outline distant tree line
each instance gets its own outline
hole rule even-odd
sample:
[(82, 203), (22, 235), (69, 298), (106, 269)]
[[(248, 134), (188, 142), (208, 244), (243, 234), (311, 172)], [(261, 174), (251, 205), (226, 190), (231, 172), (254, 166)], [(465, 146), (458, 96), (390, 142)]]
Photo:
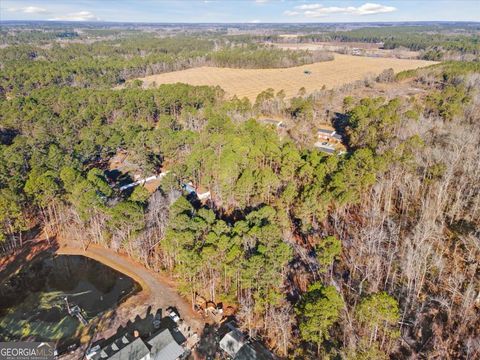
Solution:
[(212, 61), (213, 65), (223, 67), (246, 68), (279, 68), (303, 65), (323, 61), (333, 60), (333, 55), (323, 52), (283, 50), (278, 48), (270, 47), (262, 47), (253, 45), (247, 46), (237, 46), (224, 49), (210, 53), (207, 59)]
[(303, 42), (331, 41), (352, 42), (381, 43), (384, 49), (393, 49), (401, 47), (407, 48), (414, 51), (424, 51), (423, 58), (430, 60), (440, 60), (449, 52), (464, 54), (471, 54), (477, 57), (480, 53), (480, 36), (477, 34), (455, 34), (438, 32), (436, 28), (432, 28), (415, 26), (391, 26), (387, 27), (367, 27), (346, 31), (328, 32), (317, 34), (312, 34), (299, 36), (298, 41)]
[(318, 52), (284, 50), (259, 45), (233, 46), (224, 39), (213, 40), (205, 38), (182, 36), (158, 38), (154, 36), (132, 35), (112, 40), (95, 41), (91, 43), (71, 43), (61, 44), (54, 42), (48, 46), (41, 46), (37, 44), (26, 44), (10, 45), (0, 50), (0, 62), (2, 69), (0, 77), (0, 87), (3, 91), (24, 94), (36, 89), (48, 86), (65, 86), (107, 88), (120, 85), (133, 78), (205, 65), (245, 68), (272, 68), (293, 66), (332, 59), (332, 57)]

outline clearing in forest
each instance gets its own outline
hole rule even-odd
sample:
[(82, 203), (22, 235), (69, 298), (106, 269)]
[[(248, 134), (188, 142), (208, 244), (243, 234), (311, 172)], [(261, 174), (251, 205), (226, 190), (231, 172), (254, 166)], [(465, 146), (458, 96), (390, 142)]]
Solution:
[(296, 96), (300, 88), (304, 87), (307, 92), (319, 89), (324, 85), (328, 88), (333, 88), (361, 79), (370, 74), (377, 75), (385, 69), (391, 68), (396, 72), (427, 66), (436, 63), (431, 61), (409, 59), (381, 58), (366, 57), (335, 54), (334, 60), (296, 67), (275, 69), (243, 69), (208, 67), (201, 67), (149, 76), (139, 79), (144, 82), (144, 86), (150, 86), (154, 83), (158, 85), (168, 83), (187, 83), (193, 85), (218, 85), (225, 90), (228, 96), (236, 95), (241, 98), (246, 97), (253, 101), (260, 92), (268, 88), (272, 88), (276, 91), (284, 90), (287, 97)]

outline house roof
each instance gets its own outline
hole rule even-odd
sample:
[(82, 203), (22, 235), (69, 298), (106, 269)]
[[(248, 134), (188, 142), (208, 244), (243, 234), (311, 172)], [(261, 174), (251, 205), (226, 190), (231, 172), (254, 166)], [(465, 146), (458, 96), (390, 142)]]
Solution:
[(111, 360), (138, 360), (142, 359), (149, 354), (149, 350), (145, 344), (140, 338), (136, 338), (135, 340), (111, 355), (108, 359)]
[(151, 347), (151, 360), (175, 360), (183, 354), (184, 352), (183, 348), (176, 342), (171, 333), (169, 329), (166, 329), (155, 335), (149, 340), (147, 342)]
[(234, 360), (274, 360), (275, 356), (268, 350), (258, 342), (256, 341), (244, 345), (238, 352), (234, 358)]
[(181, 186), (187, 193), (192, 194), (190, 193), (195, 193), (196, 191), (194, 187), (192, 185), (188, 184), (182, 184)]
[(318, 134), (319, 133), (330, 135), (333, 135), (335, 132), (336, 131), (332, 129), (328, 129), (322, 128), (318, 130)]
[(220, 348), (226, 352), (231, 356), (234, 357), (237, 353), (242, 347), (246, 341), (245, 335), (238, 330), (234, 329), (226, 334), (220, 341)]
[(321, 142), (317, 142), (313, 145), (321, 151), (326, 153), (331, 154), (335, 153), (335, 148), (326, 145), (322, 145), (322, 143)]

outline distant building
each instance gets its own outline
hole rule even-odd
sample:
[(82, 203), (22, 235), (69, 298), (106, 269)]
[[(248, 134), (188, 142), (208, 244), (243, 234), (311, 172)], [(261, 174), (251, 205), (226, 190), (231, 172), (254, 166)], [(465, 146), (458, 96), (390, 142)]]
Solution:
[(362, 55), (362, 50), (359, 48), (353, 48), (352, 51), (352, 55), (356, 55), (357, 56)]
[(342, 136), (335, 131), (334, 129), (324, 128), (320, 128), (317, 133), (318, 138), (321, 139), (333, 142), (341, 142), (342, 140)]
[(316, 148), (323, 152), (328, 153), (326, 154), (331, 154), (335, 153), (336, 149), (333, 147), (325, 143), (317, 142), (314, 145)]
[(181, 186), (181, 187), (188, 195), (192, 195), (197, 197), (200, 200), (205, 200), (210, 198), (212, 196), (211, 195), (210, 191), (208, 191), (201, 193), (198, 192), (198, 189), (195, 188), (191, 182), (187, 183), (183, 183)]

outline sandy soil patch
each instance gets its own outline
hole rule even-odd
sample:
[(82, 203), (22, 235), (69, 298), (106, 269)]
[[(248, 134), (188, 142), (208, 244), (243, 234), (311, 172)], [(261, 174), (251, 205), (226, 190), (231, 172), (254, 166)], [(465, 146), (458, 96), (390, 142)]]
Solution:
[[(374, 58), (336, 54), (333, 61), (322, 62), (296, 67), (280, 69), (241, 69), (210, 67), (201, 67), (149, 76), (141, 78), (145, 86), (159, 85), (166, 83), (186, 83), (194, 85), (209, 85), (214, 86), (218, 85), (226, 91), (228, 96), (236, 95), (240, 97), (247, 97), (253, 101), (260, 92), (268, 88), (272, 88), (276, 91), (284, 90), (288, 98), (297, 95), (299, 89), (303, 87), (309, 92), (319, 89), (324, 85), (328, 88), (332, 88), (361, 79), (370, 74), (378, 74), (385, 69), (391, 68), (396, 72), (427, 66), (436, 63), (430, 61), (406, 59), (386, 58)], [(304, 74), (307, 69), (311, 74)]]

